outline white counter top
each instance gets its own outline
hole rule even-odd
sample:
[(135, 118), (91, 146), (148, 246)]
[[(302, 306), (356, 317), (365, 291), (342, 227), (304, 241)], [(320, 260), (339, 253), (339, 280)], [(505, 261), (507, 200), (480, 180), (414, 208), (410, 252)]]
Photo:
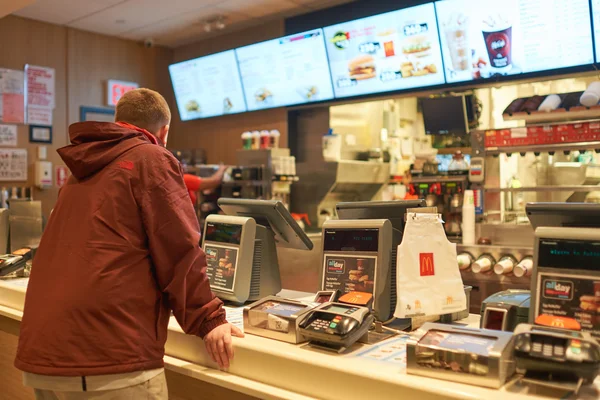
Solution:
[[(569, 395), (556, 390), (551, 391), (523, 386), (515, 380), (499, 390), (490, 389), (406, 374), (404, 356), (404, 336), (398, 336), (376, 345), (355, 345), (348, 354), (340, 355), (311, 348), (304, 344), (294, 345), (251, 335), (241, 339), (234, 338), (235, 357), (228, 372), (218, 371), (208, 357), (201, 339), (184, 334), (173, 317), (170, 322), (165, 361), (166, 367), (172, 371), (263, 399), (287, 399), (294, 400), (323, 399), (420, 399), (483, 399), (514, 400), (538, 398), (567, 399)], [(0, 281), (0, 316), (21, 320), (26, 281)], [(578, 399), (600, 399), (600, 378), (594, 386), (583, 388)], [(478, 325), (478, 316), (472, 314), (468, 319), (460, 322), (466, 325)]]

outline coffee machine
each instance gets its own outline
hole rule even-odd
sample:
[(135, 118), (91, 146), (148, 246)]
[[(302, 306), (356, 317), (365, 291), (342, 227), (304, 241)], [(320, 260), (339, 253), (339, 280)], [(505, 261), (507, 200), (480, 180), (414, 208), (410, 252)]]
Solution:
[(461, 229), (462, 215), (463, 196), (468, 184), (468, 176), (464, 175), (436, 175), (432, 176), (427, 176), (413, 177), (412, 182), (408, 188), (409, 194), (416, 196), (420, 199), (424, 199), (429, 207), (437, 207), (445, 222), (444, 227), (448, 237), (460, 237), (462, 233)]

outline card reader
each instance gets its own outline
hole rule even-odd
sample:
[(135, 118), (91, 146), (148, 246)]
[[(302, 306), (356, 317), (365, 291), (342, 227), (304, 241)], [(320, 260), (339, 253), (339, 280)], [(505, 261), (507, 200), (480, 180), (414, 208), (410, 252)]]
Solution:
[(374, 321), (374, 318), (367, 308), (339, 303), (324, 303), (307, 314), (305, 318), (299, 325), (302, 335), (307, 338), (312, 346), (341, 352), (353, 345), (356, 342), (368, 334), (368, 330)]
[(592, 383), (600, 371), (600, 347), (588, 332), (576, 332), (554, 328), (540, 327), (528, 324), (521, 324), (515, 329), (514, 344), (514, 353), (517, 370), (528, 375), (534, 374), (538, 377), (545, 374), (541, 381), (557, 379), (564, 376), (571, 377), (575, 381), (580, 379), (585, 383)]

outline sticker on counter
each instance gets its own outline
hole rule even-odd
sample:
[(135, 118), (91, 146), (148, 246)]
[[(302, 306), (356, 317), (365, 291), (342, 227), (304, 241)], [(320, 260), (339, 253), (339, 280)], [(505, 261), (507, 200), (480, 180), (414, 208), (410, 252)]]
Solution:
[(539, 275), (537, 293), (537, 302), (538, 306), (535, 311), (536, 321), (542, 321), (547, 325), (563, 328), (580, 325), (582, 331), (590, 332), (595, 337), (600, 338), (600, 278), (589, 276), (565, 275), (543, 273)]
[(408, 335), (402, 335), (384, 341), (379, 344), (371, 346), (368, 346), (366, 350), (349, 354), (348, 357), (357, 357), (381, 362), (390, 363), (400, 366), (404, 372), (406, 368), (407, 348), (406, 343), (410, 336)]
[(238, 249), (234, 247), (222, 246), (208, 244), (203, 247), (206, 254), (207, 264), (206, 274), (207, 274), (211, 287), (221, 290), (234, 291), (234, 286), (238, 254)]
[(377, 258), (372, 256), (358, 256), (325, 254), (325, 273), (323, 279), (323, 284), (324, 290), (338, 290), (343, 294), (355, 291), (374, 294), (374, 283), (377, 260)]
[(225, 309), (226, 313), (226, 318), (229, 323), (237, 327), (242, 330), (243, 330), (243, 311), (244, 307), (232, 307), (224, 306), (223, 308)]

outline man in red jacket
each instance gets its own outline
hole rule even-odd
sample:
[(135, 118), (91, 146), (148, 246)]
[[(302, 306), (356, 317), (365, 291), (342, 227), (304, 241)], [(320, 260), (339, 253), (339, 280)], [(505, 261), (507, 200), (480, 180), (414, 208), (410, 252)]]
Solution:
[(223, 368), (227, 368), (233, 355), (231, 337), (243, 335), (238, 329), (227, 323), (221, 301), (212, 294), (205, 270), (205, 255), (199, 246), (199, 229), (178, 162), (164, 147), (167, 141), (170, 118), (169, 106), (161, 95), (148, 89), (138, 89), (123, 95), (116, 108), (116, 123), (84, 122), (71, 125), (69, 129), (71, 145), (57, 150), (73, 174), (62, 188), (36, 254), (27, 292), (15, 366), (24, 372), (24, 384), (34, 388), (37, 399), (168, 399), (162, 360), (171, 310), (185, 333), (203, 337), (209, 355)]

